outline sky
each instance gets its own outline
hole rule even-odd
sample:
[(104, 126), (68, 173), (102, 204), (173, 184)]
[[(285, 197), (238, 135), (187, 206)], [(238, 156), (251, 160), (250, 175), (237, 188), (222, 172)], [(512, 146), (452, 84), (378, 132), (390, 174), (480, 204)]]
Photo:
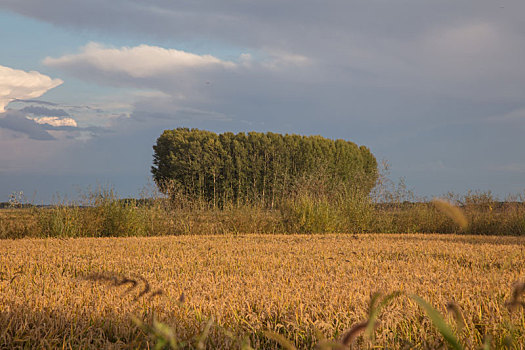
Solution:
[(431, 1), (409, 0), (301, 0), (194, 0), (188, 1), (84, 0), (0, 0), (0, 201), (7, 201), (12, 193), (22, 191), (29, 202), (50, 203), (101, 186), (114, 188), (122, 197), (137, 196), (151, 185), (152, 147), (163, 130), (181, 127), (197, 128), (220, 132), (246, 132), (251, 131), (319, 135), (334, 139), (345, 139), (369, 147), (379, 161), (388, 161), (392, 180), (402, 179), (418, 196), (438, 196), (451, 191), (462, 194), (469, 190), (490, 191), (500, 197), (525, 191), (525, 16), (524, 0)]

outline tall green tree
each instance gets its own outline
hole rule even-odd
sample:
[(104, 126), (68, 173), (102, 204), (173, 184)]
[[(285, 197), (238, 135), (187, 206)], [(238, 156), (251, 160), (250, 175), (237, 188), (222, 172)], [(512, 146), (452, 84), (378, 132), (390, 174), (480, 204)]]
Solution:
[(371, 190), (377, 180), (377, 161), (368, 148), (343, 140), (332, 140), (317, 136), (284, 135), (272, 133), (226, 133), (218, 135), (212, 132), (195, 129), (179, 128), (164, 131), (153, 147), (154, 151), (152, 172), (154, 180), (160, 189), (166, 193), (175, 188), (186, 196), (203, 201), (214, 207), (223, 207), (227, 205), (258, 204), (272, 208), (280, 201), (288, 196), (299, 179), (309, 176), (314, 176), (322, 170), (324, 175), (328, 175), (332, 182), (359, 189), (367, 193)]

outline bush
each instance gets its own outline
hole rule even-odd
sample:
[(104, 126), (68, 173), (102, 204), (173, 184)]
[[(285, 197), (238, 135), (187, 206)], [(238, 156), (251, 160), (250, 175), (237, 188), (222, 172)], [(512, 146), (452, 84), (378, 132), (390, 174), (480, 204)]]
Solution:
[(76, 203), (70, 204), (64, 203), (56, 205), (51, 208), (41, 208), (39, 211), (38, 220), (42, 235), (46, 237), (76, 237), (87, 236), (98, 237), (121, 236), (143, 236), (147, 234), (145, 217), (146, 217), (144, 209), (139, 209), (134, 200), (119, 200), (113, 190), (99, 189), (98, 191), (90, 193), (84, 197), (84, 202), (80, 205)]

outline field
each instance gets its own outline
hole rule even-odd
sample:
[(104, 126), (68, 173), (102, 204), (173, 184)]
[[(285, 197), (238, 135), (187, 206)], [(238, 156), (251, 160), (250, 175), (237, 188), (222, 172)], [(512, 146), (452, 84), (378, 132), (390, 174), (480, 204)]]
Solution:
[[(420, 295), (440, 312), (466, 348), (476, 348), (489, 340), (494, 348), (499, 348), (512, 337), (516, 348), (525, 343), (525, 314), (520, 307), (510, 312), (505, 303), (512, 298), (512, 284), (525, 278), (525, 238), (457, 235), (390, 234), (328, 235), (242, 235), (114, 238), (36, 239), (0, 240), (0, 348), (148, 348), (165, 340), (174, 347), (193, 348), (279, 348), (267, 330), (280, 334), (298, 348), (313, 348), (321, 339), (338, 340), (354, 325), (367, 320), (369, 303), (374, 292), (385, 294), (396, 291)], [(374, 340), (360, 334), (352, 343), (353, 348), (437, 348), (445, 342), (423, 310), (404, 293), (381, 310)], [(447, 313), (446, 304), (453, 301), (460, 308), (464, 323), (456, 322), (453, 314)]]

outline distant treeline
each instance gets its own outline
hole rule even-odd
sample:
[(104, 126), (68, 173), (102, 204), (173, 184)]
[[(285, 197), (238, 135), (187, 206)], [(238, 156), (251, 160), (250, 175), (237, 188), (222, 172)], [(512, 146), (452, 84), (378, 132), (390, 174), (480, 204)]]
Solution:
[(234, 134), (230, 132), (220, 134), (196, 129), (178, 128), (164, 131), (154, 147), (154, 164), (152, 171), (154, 181), (164, 193), (175, 191), (186, 197), (198, 198), (220, 208), (226, 204), (241, 204), (256, 203), (271, 207), (288, 195), (299, 179), (320, 174), (336, 182), (355, 187), (367, 193), (374, 187), (377, 177), (377, 161), (368, 148), (346, 140), (332, 140), (317, 136), (284, 135), (273, 133), (261, 133), (255, 132)]
[(15, 204), (8, 202), (0, 202), (0, 209), (19, 208), (28, 208), (35, 207), (35, 205), (26, 203), (22, 204)]

